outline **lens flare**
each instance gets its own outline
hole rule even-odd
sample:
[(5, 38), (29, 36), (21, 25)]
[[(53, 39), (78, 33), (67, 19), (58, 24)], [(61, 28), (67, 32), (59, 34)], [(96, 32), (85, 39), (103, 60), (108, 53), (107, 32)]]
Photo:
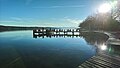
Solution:
[(103, 44), (104, 45), (101, 45), (100, 49), (102, 50), (106, 50), (107, 48), (107, 46)]

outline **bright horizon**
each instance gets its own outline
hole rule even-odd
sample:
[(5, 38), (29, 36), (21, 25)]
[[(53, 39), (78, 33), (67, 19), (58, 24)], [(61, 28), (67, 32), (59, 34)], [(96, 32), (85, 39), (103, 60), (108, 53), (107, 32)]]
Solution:
[(92, 0), (94, 1), (88, 0), (69, 0), (71, 1), (65, 0), (59, 0), (61, 1), (55, 0), (50, 1), (52, 0), (0, 0), (0, 25), (18, 26), (35, 26), (52, 27), (77, 27), (79, 23), (81, 23), (87, 16), (92, 14), (97, 11), (97, 10), (99, 6), (99, 5), (103, 4), (107, 2), (107, 0)]

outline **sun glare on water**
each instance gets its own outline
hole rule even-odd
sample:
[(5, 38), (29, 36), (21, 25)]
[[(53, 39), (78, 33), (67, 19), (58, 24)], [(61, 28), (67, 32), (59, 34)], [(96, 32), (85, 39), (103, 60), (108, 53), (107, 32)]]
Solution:
[(110, 12), (111, 8), (112, 8), (110, 4), (106, 3), (105, 3), (101, 5), (100, 6), (98, 10), (100, 13), (105, 13)]
[(100, 49), (102, 50), (106, 50), (107, 48), (108, 47), (104, 44), (102, 45), (101, 45)]

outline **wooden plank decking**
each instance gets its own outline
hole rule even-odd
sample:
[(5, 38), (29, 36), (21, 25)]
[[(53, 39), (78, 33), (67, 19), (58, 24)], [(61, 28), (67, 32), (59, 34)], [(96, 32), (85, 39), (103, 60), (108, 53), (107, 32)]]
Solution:
[(98, 55), (94, 56), (87, 61), (86, 61), (77, 68), (120, 68), (120, 57), (107, 55), (108, 54), (96, 54)]

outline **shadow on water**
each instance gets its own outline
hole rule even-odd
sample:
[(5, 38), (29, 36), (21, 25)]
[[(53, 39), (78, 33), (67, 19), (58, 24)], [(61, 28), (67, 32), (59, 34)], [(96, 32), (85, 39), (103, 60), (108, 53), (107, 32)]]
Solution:
[[(21, 33), (22, 32), (18, 33), (18, 35), (17, 37), (16, 35), (17, 32), (13, 32), (16, 33), (9, 37), (1, 37), (0, 35), (0, 68), (76, 68), (82, 63), (88, 59), (96, 54), (96, 52), (103, 52), (114, 55), (119, 55), (120, 50), (119, 47), (119, 46), (112, 45), (108, 45), (106, 43), (108, 36), (104, 34), (100, 33), (92, 32), (81, 32), (75, 33), (77, 32), (71, 33), (73, 32), (63, 33), (56, 33), (52, 32), (42, 33), (34, 33), (32, 30), (32, 32), (25, 34), (25, 32)], [(19, 38), (21, 34), (23, 35), (22, 38)], [(101, 47), (105, 45), (107, 45), (108, 46), (104, 47)], [(7, 33), (6, 33), (2, 36), (7, 35)], [(30, 34), (30, 33), (32, 34), (32, 39)], [(18, 39), (13, 39), (16, 38)], [(9, 36), (9, 33), (8, 34)]]

